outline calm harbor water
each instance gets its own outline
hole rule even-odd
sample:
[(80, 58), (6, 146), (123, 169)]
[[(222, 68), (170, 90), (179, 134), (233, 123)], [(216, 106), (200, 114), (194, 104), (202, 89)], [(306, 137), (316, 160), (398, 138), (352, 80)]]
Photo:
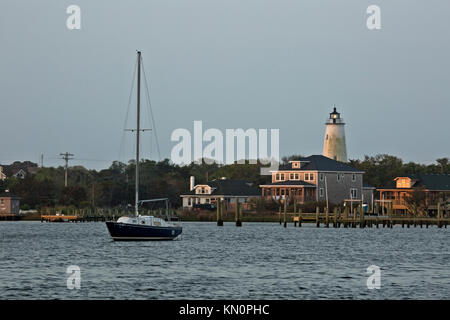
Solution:
[[(433, 228), (353, 229), (317, 228), (311, 224), (295, 229), (291, 224), (286, 230), (276, 223), (244, 223), (240, 229), (230, 223), (221, 228), (212, 223), (185, 222), (181, 240), (168, 242), (112, 242), (104, 223), (76, 223), (0, 222), (0, 299), (450, 299), (450, 230)], [(81, 289), (68, 290), (66, 284), (67, 278), (66, 267), (77, 264), (81, 270)], [(369, 290), (366, 285), (368, 275), (365, 271), (370, 264), (381, 267), (381, 289)]]

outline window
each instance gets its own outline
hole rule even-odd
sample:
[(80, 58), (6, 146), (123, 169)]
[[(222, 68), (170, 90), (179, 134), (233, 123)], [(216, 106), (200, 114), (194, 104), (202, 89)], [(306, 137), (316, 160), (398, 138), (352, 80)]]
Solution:
[(210, 199), (208, 198), (204, 200), (206, 201), (205, 202), (209, 204), (210, 203)]
[(290, 175), (290, 180), (294, 180), (294, 175), (292, 172)]
[(340, 181), (340, 174), (338, 172), (337, 177), (337, 181)]
[(321, 173), (319, 175), (319, 180), (322, 181), (324, 180), (324, 175), (325, 174)]
[(297, 173), (295, 173), (295, 180), (299, 180), (299, 174)]
[(324, 189), (323, 188), (319, 188), (319, 197), (323, 197), (324, 195)]
[(280, 175), (278, 174), (276, 174), (276, 181), (279, 181), (280, 179)]
[(352, 182), (355, 182), (356, 180), (356, 174), (353, 173), (352, 176)]
[(314, 174), (312, 173), (305, 173), (305, 181), (310, 181), (314, 180)]
[(284, 174), (281, 174), (280, 177), (283, 182), (284, 180)]
[(357, 197), (357, 190), (356, 188), (352, 188), (350, 189), (351, 199), (356, 199)]

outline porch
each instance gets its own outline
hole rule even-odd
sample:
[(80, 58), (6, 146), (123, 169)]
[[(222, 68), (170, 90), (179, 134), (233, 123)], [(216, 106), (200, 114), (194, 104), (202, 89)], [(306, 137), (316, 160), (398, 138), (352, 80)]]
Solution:
[(317, 201), (317, 191), (314, 186), (294, 185), (290, 186), (282, 185), (261, 185), (262, 197), (265, 199), (283, 200), (287, 198), (295, 201), (300, 204), (311, 201)]

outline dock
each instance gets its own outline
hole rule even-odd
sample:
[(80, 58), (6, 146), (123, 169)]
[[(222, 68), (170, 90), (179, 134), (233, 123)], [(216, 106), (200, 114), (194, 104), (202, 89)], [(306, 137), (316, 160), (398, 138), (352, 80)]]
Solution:
[(2, 213), (1, 215), (0, 213), (0, 221), (16, 221), (21, 219), (22, 217), (22, 215), (16, 214), (6, 214)]
[(41, 222), (75, 222), (78, 220), (78, 216), (76, 215), (41, 215)]
[(332, 227), (337, 228), (341, 227), (348, 228), (354, 228), (358, 227), (363, 228), (367, 227), (370, 228), (374, 227), (378, 228), (381, 227), (391, 228), (395, 225), (400, 225), (404, 228), (416, 227), (424, 227), (428, 228), (429, 226), (446, 227), (450, 224), (450, 218), (443, 219), (426, 217), (414, 217), (410, 216), (398, 217), (374, 216), (367, 216), (361, 219), (350, 217), (346, 218), (332, 215), (327, 216), (322, 214), (318, 216), (313, 213), (307, 213), (300, 216), (295, 216), (291, 218), (294, 225), (300, 227), (305, 223), (311, 223), (316, 224), (317, 227)]

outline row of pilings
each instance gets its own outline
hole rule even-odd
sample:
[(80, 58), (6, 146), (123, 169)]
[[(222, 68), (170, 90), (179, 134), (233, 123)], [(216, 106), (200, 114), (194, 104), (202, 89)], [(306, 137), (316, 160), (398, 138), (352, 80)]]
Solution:
[(412, 215), (394, 215), (390, 210), (386, 216), (372, 216), (365, 213), (361, 204), (354, 208), (346, 207), (342, 210), (336, 207), (331, 213), (326, 206), (321, 213), (320, 207), (316, 207), (315, 213), (303, 213), (301, 207), (297, 210), (294, 205), (294, 212), (288, 214), (285, 203), (282, 215), (282, 206), (279, 207), (279, 223), (287, 228), (288, 220), (288, 216), (291, 217), (291, 221), (294, 225), (300, 227), (305, 223), (313, 223), (318, 227), (322, 226), (326, 228), (331, 227), (337, 228), (341, 227), (348, 228), (354, 228), (358, 227), (363, 228), (381, 227), (386, 228), (393, 228), (394, 225), (400, 225), (404, 228), (417, 227), (424, 228), (422, 227), (436, 226), (439, 228), (446, 227), (450, 222), (450, 218), (444, 216), (442, 210), (438, 209), (436, 217), (432, 217)]

